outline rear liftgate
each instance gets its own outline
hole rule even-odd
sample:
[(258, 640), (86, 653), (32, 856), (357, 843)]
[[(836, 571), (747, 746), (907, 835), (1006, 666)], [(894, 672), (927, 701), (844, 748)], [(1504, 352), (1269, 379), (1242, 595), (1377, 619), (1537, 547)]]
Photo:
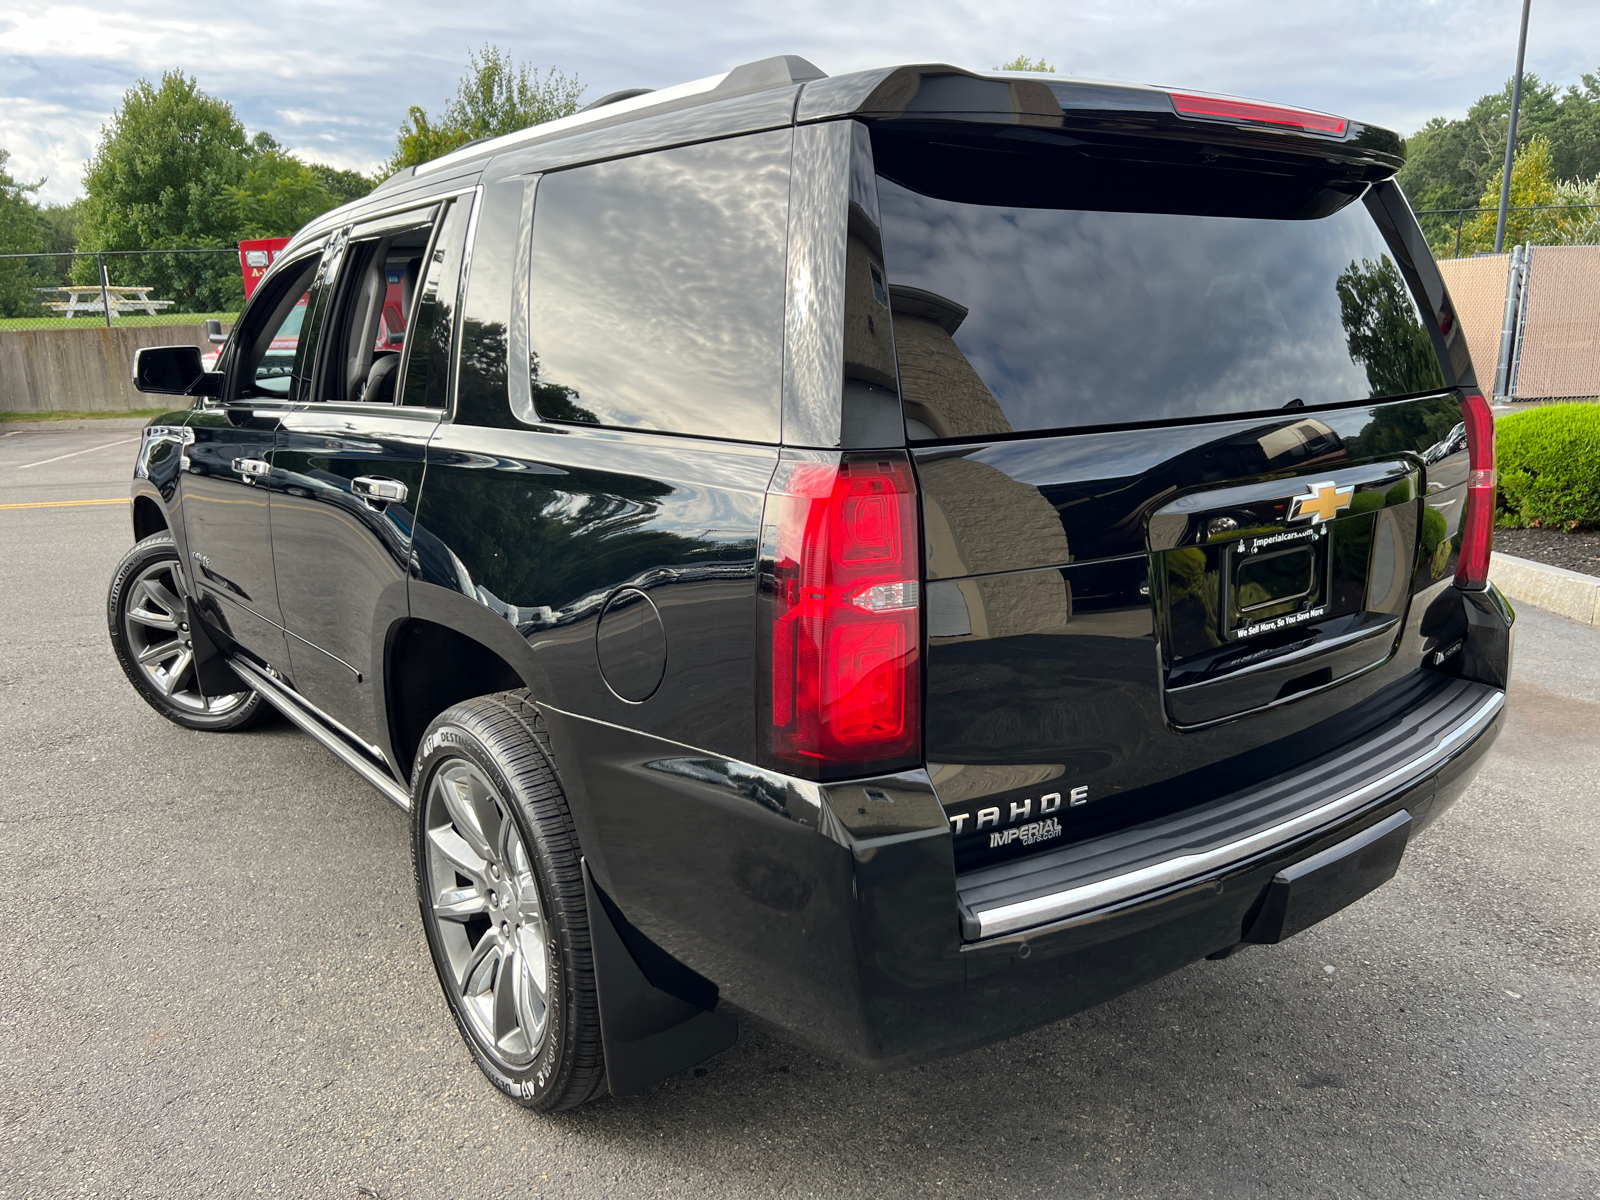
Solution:
[(1409, 597), (1420, 516), (1418, 473), (1403, 462), (1395, 461), (1186, 495), (1165, 505), (1150, 520), (1153, 581), (1157, 585), (1165, 712), (1178, 728), (1201, 727), (1294, 700), (1383, 664), (1395, 649)]

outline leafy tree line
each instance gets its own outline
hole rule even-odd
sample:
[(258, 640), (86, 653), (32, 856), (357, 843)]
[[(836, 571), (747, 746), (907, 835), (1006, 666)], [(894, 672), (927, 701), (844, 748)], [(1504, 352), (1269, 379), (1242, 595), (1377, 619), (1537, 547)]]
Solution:
[[(1512, 171), (1512, 205), (1594, 203), (1600, 180), (1600, 74), (1583, 74), (1581, 85), (1559, 86), (1527, 73), (1518, 118), (1518, 148)], [(1494, 208), (1498, 206), (1513, 87), (1509, 80), (1501, 91), (1481, 96), (1460, 119), (1434, 118), (1406, 141), (1407, 162), (1398, 179), (1414, 209)], [(1595, 240), (1600, 234), (1600, 223), (1587, 221), (1582, 211), (1559, 218), (1537, 214), (1510, 214), (1505, 244), (1528, 240), (1547, 243)], [(1466, 218), (1462, 230), (1462, 254), (1493, 248), (1495, 213)], [(1450, 215), (1425, 215), (1420, 219), (1436, 252), (1454, 253), (1456, 220)]]
[[(507, 133), (575, 112), (583, 86), (554, 69), (542, 74), (493, 45), (469, 54), (466, 72), (437, 119), (420, 106), (410, 107), (388, 166), (375, 177), (303, 160), (289, 153), (266, 131), (249, 135), (230, 103), (202, 92), (194, 78), (176, 70), (163, 74), (158, 84), (142, 79), (125, 93), (85, 168), (83, 196), (66, 205), (37, 203), (38, 182), (14, 177), (7, 169), (8, 153), (0, 147), (0, 253), (232, 249), (240, 239), (287, 236), (323, 212), (365, 195), (389, 172), (430, 160), (473, 140)], [(111, 282), (147, 285), (181, 312), (235, 311), (243, 301), (242, 281), (236, 259), (222, 254), (172, 254), (106, 261)], [(42, 315), (37, 287), (98, 279), (93, 258), (0, 262), (0, 316)]]

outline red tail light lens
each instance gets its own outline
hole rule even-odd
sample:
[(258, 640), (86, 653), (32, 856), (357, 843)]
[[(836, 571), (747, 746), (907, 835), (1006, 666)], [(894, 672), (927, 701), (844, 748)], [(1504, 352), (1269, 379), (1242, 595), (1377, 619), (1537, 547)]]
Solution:
[(838, 462), (787, 462), (781, 465), (766, 499), (763, 598), (771, 647), (761, 693), (769, 757), (812, 778), (835, 777), (868, 769), (893, 769), (920, 760), (921, 635), (920, 545), (913, 475), (904, 457), (848, 456)]
[(1494, 419), (1489, 403), (1481, 394), (1465, 395), (1462, 404), (1468, 447), (1470, 469), (1461, 523), (1456, 585), (1467, 590), (1481, 590), (1487, 586), (1492, 548), (1496, 501), (1496, 484), (1494, 442)]
[(1206, 119), (1294, 127), (1308, 132), (1343, 137), (1349, 122), (1344, 118), (1312, 111), (1221, 97), (1181, 93), (1168, 93), (1176, 111), (1182, 116)]

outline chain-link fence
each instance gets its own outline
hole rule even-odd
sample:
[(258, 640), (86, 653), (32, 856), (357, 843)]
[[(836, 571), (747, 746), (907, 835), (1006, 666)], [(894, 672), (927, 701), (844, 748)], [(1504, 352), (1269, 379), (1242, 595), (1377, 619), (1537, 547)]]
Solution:
[(231, 322), (243, 304), (244, 292), (238, 251), (233, 247), (155, 251), (119, 251), (0, 255), (0, 331), (101, 326), (203, 325), (209, 317)]
[(1600, 397), (1600, 245), (1515, 245), (1508, 253), (1440, 261), (1440, 267), (1470, 350), (1480, 384), (1497, 402), (1590, 400)]
[[(1600, 245), (1600, 204), (1572, 204), (1508, 206), (1506, 231), (1503, 244), (1564, 245)], [(1436, 257), (1441, 260), (1492, 253), (1494, 234), (1498, 219), (1498, 207), (1461, 208), (1416, 210), (1415, 214)]]

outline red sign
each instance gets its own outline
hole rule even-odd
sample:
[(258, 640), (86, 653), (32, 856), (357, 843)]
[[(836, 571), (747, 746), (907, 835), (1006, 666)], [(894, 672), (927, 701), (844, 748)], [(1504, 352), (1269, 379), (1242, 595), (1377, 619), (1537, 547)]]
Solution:
[(246, 300), (250, 298), (257, 285), (271, 263), (291, 239), (286, 237), (246, 240), (238, 243), (240, 261)]

